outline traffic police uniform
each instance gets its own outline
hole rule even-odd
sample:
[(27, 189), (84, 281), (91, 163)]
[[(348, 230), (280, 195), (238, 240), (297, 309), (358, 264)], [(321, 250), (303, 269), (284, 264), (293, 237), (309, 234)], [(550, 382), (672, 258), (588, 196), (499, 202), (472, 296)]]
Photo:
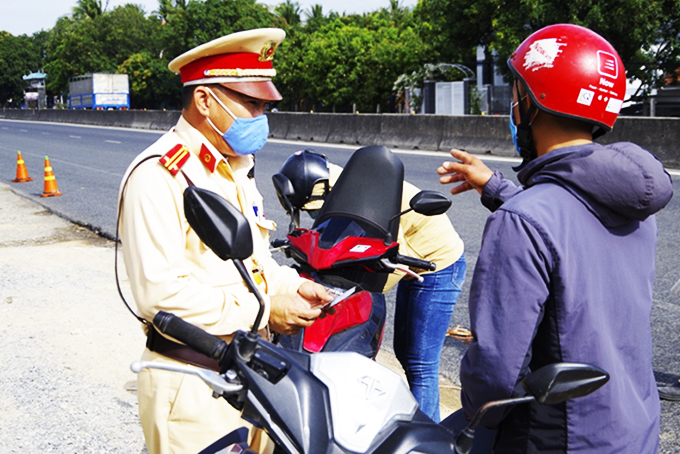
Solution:
[[(254, 164), (252, 156), (225, 157), (196, 129), (181, 117), (176, 126), (138, 156), (129, 167), (121, 185), (120, 200), (120, 230), (127, 272), (140, 315), (148, 321), (160, 310), (171, 312), (189, 322), (225, 339), (234, 331), (251, 329), (259, 307), (256, 298), (249, 292), (231, 261), (222, 261), (202, 243), (184, 216), (183, 191), (190, 184), (218, 193), (241, 210), (248, 220), (253, 232), (254, 254), (243, 262), (252, 273), (265, 301), (265, 311), (260, 328), (265, 328), (269, 316), (270, 302), (268, 295), (295, 294), (303, 281), (292, 268), (278, 266), (269, 253), (268, 237), (275, 224), (264, 217), (262, 198), (249, 174)], [(196, 453), (234, 429), (247, 425), (225, 400), (212, 398), (209, 388), (196, 376), (154, 369), (144, 369), (138, 376), (139, 411), (149, 453)], [(270, 62), (276, 47), (286, 35), (279, 29), (261, 29), (232, 34), (198, 47), (171, 62), (170, 69), (180, 72), (184, 85), (222, 83), (229, 88), (255, 97), (263, 90), (278, 94), (269, 80), (274, 73)], [(176, 356), (183, 346), (172, 343), (150, 328), (151, 332), (142, 360), (211, 366), (184, 348), (184, 355)], [(260, 92), (248, 92), (254, 87)]]

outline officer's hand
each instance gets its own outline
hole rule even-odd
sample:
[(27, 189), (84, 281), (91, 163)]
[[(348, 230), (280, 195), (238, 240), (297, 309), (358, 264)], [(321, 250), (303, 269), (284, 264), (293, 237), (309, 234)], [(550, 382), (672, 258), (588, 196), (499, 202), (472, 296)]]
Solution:
[(295, 334), (303, 327), (310, 326), (323, 312), (322, 306), (333, 299), (323, 286), (310, 281), (302, 284), (296, 294), (277, 295), (271, 297), (271, 307), (269, 319), (270, 327), (272, 330), (281, 334)]
[(462, 184), (455, 186), (449, 191), (454, 195), (473, 189), (477, 190), (481, 194), (484, 187), (489, 180), (493, 176), (493, 172), (479, 159), (462, 150), (452, 149), (450, 155), (460, 162), (445, 161), (437, 170), (437, 173), (444, 176), (440, 177), (440, 183), (443, 184), (462, 182)]
[(325, 305), (333, 300), (333, 295), (329, 293), (323, 285), (310, 281), (306, 281), (299, 287), (298, 292), (299, 295), (310, 303), (310, 305), (315, 306)]
[[(331, 295), (324, 286), (310, 281), (309, 281), (302, 284), (298, 290), (299, 295), (309, 301), (312, 306), (324, 306), (335, 298)], [(324, 318), (328, 314), (335, 314), (335, 308), (324, 308), (319, 318)]]

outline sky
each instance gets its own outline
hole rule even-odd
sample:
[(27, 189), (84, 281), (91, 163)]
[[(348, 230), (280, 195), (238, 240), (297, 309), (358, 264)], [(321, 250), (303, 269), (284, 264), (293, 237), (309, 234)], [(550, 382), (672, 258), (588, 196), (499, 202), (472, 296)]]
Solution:
[[(68, 15), (72, 12), (72, 8), (77, 4), (77, 0), (0, 0), (0, 31), (6, 31), (13, 35), (32, 34), (43, 29), (47, 30), (53, 27), (60, 16)], [(380, 8), (389, 6), (389, 0), (297, 0), (303, 12), (314, 4), (322, 4), (325, 15), (331, 11), (344, 12), (348, 14), (374, 11)], [(121, 4), (132, 3), (142, 5), (147, 14), (157, 9), (158, 0), (108, 0), (108, 11)], [(401, 6), (414, 7), (418, 0), (401, 0)], [(269, 5), (274, 5), (284, 2), (279, 0), (257, 0), (261, 3)], [(107, 0), (102, 0), (102, 4), (106, 4)]]

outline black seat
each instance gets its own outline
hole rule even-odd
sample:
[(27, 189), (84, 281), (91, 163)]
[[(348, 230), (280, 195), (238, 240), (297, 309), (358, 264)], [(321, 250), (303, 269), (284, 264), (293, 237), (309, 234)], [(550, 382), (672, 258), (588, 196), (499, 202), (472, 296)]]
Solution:
[(394, 222), (390, 229), (389, 220), (400, 212), (403, 186), (404, 170), (401, 160), (385, 146), (368, 146), (356, 150), (348, 161), (344, 169), (330, 193), (313, 226), (314, 229), (332, 218), (349, 219), (360, 225), (368, 232), (374, 232), (386, 239), (388, 231), (393, 239), (397, 237), (399, 222)]

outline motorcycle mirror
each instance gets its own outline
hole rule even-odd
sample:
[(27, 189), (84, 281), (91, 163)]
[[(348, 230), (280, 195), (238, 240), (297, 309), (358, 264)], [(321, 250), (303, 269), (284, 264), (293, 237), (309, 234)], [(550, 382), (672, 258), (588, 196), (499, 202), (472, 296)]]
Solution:
[(422, 190), (411, 199), (409, 203), (412, 210), (420, 214), (428, 216), (432, 216), (442, 214), (448, 210), (452, 204), (452, 201), (447, 197), (439, 192), (430, 190)]
[(470, 452), (476, 427), (482, 420), (488, 410), (536, 401), (542, 404), (553, 404), (562, 402), (566, 400), (587, 395), (597, 390), (609, 380), (609, 374), (596, 366), (578, 363), (555, 363), (543, 367), (529, 374), (521, 383), (528, 395), (524, 396), (488, 402), (478, 409), (471, 422), (456, 438), (453, 451), (457, 454), (466, 454)]
[(272, 180), (277, 196), (279, 202), (291, 219), (289, 227), (289, 233), (299, 226), (299, 210), (294, 207), (289, 198), (295, 194), (295, 190), (289, 178), (280, 173), (272, 175)]
[(223, 260), (236, 259), (244, 260), (252, 255), (253, 249), (252, 231), (246, 218), (236, 207), (219, 195), (213, 192), (190, 185), (184, 192), (184, 208), (186, 219), (202, 241), (207, 246), (219, 257)]
[[(428, 190), (422, 190), (413, 197), (409, 202), (410, 208), (401, 212), (389, 219), (389, 231), (392, 231), (392, 227), (398, 220), (401, 216), (411, 211), (413, 211), (426, 216), (432, 216), (442, 214), (448, 210), (452, 203), (446, 196), (436, 191)], [(386, 239), (386, 244), (391, 242), (393, 240), (390, 234)]]
[(588, 395), (606, 384), (610, 378), (607, 372), (593, 365), (574, 363), (557, 363), (544, 366), (526, 377), (522, 384), (528, 394), (534, 396), (540, 404), (555, 404), (571, 399)]
[(259, 310), (249, 335), (250, 342), (245, 342), (241, 347), (241, 354), (246, 357), (254, 352), (258, 329), (264, 314), (265, 306), (264, 301), (242, 261), (251, 256), (253, 252), (253, 242), (251, 228), (245, 216), (232, 204), (218, 194), (195, 186), (189, 186), (183, 193), (185, 218), (204, 244), (223, 260), (231, 259), (249, 290), (259, 302)]
[(283, 174), (277, 173), (272, 176), (272, 181), (276, 191), (277, 197), (281, 205), (288, 213), (292, 212), (292, 205), (289, 199), (290, 196), (294, 195), (295, 191), (291, 181)]

